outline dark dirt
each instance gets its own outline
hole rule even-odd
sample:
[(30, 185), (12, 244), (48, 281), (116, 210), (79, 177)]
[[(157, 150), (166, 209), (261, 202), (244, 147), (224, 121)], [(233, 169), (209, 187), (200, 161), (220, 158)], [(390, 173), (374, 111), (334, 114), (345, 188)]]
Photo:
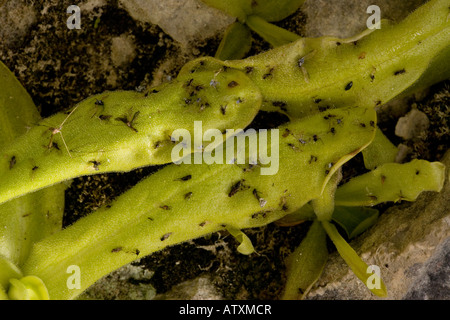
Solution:
[[(164, 81), (166, 76), (175, 76), (183, 63), (197, 56), (183, 50), (156, 25), (135, 22), (126, 11), (118, 8), (117, 1), (108, 1), (108, 5), (93, 10), (83, 17), (83, 23), (92, 26), (76, 30), (69, 30), (66, 26), (66, 8), (72, 3), (68, 1), (29, 1), (24, 2), (35, 9), (36, 19), (24, 37), (6, 43), (0, 40), (0, 58), (15, 74), (33, 98), (43, 117), (70, 108), (88, 96), (109, 90), (134, 90), (138, 87)], [(277, 299), (283, 287), (284, 279), (285, 259), (300, 242), (307, 230), (307, 223), (287, 228), (272, 224), (268, 226), (245, 231), (255, 245), (256, 253), (249, 256), (240, 255), (235, 249), (236, 241), (224, 232), (165, 249), (141, 260), (139, 264), (155, 272), (150, 282), (159, 293), (164, 293), (177, 284), (196, 277), (203, 273), (212, 273), (212, 281), (225, 299)], [(90, 176), (75, 179), (66, 193), (66, 202), (64, 226), (71, 224), (81, 217), (106, 204), (159, 167), (150, 167), (127, 173)], [(429, 134), (419, 141), (409, 141), (413, 149), (412, 158), (416, 155), (429, 160), (437, 160), (448, 146), (448, 124), (449, 86), (442, 84), (435, 87), (428, 97), (417, 106), (427, 114), (432, 124)], [(127, 65), (115, 66), (111, 58), (111, 39), (122, 35), (130, 36), (135, 45), (135, 56)], [(305, 15), (299, 12), (276, 24), (298, 33), (302, 33)], [(283, 117), (261, 113), (255, 121), (254, 126), (274, 126), (287, 120)], [(221, 39), (213, 38), (195, 46), (200, 55), (213, 55)], [(268, 45), (256, 35), (250, 55), (269, 49)], [(387, 119), (382, 128), (388, 136), (398, 140), (392, 133), (392, 123), (397, 119)], [(178, 63), (171, 63), (164, 69), (164, 77), (159, 72), (159, 67), (176, 55)], [(215, 244), (216, 255), (199, 247)]]

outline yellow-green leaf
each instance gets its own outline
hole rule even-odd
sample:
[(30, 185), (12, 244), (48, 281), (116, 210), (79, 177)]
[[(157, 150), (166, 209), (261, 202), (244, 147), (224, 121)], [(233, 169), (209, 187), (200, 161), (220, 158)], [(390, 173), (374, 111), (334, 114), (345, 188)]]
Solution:
[(347, 234), (350, 240), (351, 239), (357, 236), (366, 230), (371, 226), (377, 221), (379, 215), (378, 210), (370, 208), (364, 207), (347, 207), (337, 206), (334, 211), (332, 219), (342, 227)]
[(439, 192), (442, 188), (445, 180), (445, 165), (439, 162), (429, 162), (425, 160), (414, 160), (406, 164), (391, 163), (387, 163), (370, 172), (354, 178), (337, 189), (335, 199), (336, 205), (343, 206), (372, 206), (377, 204), (391, 201), (395, 202), (403, 200), (410, 201), (416, 200), (420, 193), (426, 191), (435, 191)]
[(11, 300), (49, 300), (49, 295), (46, 287), (42, 280), (35, 276), (27, 276), (20, 279), (10, 279), (10, 286), (8, 291), (8, 295)]
[(300, 36), (294, 33), (282, 28), (272, 24), (260, 17), (255, 15), (247, 16), (247, 25), (254, 31), (259, 34), (262, 38), (268, 42), (274, 47), (278, 47), (292, 42), (300, 39)]
[(370, 291), (376, 295), (380, 297), (387, 297), (387, 290), (385, 285), (381, 278), (376, 274), (369, 272), (368, 273), (369, 267), (357, 254), (354, 250), (342, 237), (339, 233), (335, 226), (331, 223), (327, 221), (322, 221), (322, 224), (326, 232), (331, 239), (335, 246), (341, 256), (349, 266), (355, 275), (367, 286)]
[(229, 233), (239, 242), (239, 246), (237, 247), (237, 251), (242, 254), (247, 255), (251, 254), (256, 251), (255, 250), (253, 246), (251, 241), (246, 234), (239, 229), (231, 226), (227, 226), (226, 228)]
[(288, 258), (287, 269), (287, 279), (282, 299), (285, 300), (294, 300), (301, 299), (306, 296), (310, 289), (320, 276), (323, 270), (328, 257), (328, 253), (326, 241), (326, 234), (321, 224), (316, 220), (310, 228), (306, 236), (300, 244)]
[(398, 148), (394, 145), (389, 140), (383, 133), (380, 129), (377, 129), (375, 137), (371, 144), (367, 148), (362, 151), (365, 167), (370, 170), (375, 169), (376, 167), (385, 163), (390, 163), (395, 162), (396, 157), (398, 152)]
[(216, 53), (215, 58), (222, 60), (242, 59), (247, 53), (251, 47), (252, 39), (250, 31), (247, 26), (239, 22), (235, 22), (228, 27), (224, 35), (218, 48)]

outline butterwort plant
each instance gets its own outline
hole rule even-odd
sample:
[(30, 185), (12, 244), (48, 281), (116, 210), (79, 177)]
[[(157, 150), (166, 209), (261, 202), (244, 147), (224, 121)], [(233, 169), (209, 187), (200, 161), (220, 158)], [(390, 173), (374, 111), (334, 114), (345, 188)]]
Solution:
[[(327, 235), (355, 274), (375, 295), (386, 296), (388, 291), (379, 276), (367, 272), (367, 267), (339, 233), (336, 224), (351, 238), (361, 233), (376, 221), (377, 213), (369, 207), (382, 202), (405, 200), (414, 201), (424, 190), (441, 191), (445, 178), (445, 169), (442, 163), (417, 160), (404, 164), (394, 163), (396, 149), (377, 127), (376, 109), (391, 99), (449, 78), (450, 45), (449, 0), (432, 0), (413, 13), (401, 23), (345, 39), (326, 37), (312, 39), (303, 38), (261, 54), (241, 60), (229, 60), (207, 57), (188, 62), (173, 81), (144, 92), (119, 91), (107, 92), (88, 98), (69, 110), (39, 121), (34, 106), (24, 90), (3, 66), (2, 79), (7, 91), (2, 96), (2, 127), (9, 128), (3, 133), (0, 160), (0, 211), (2, 248), (0, 264), (0, 297), (14, 299), (74, 299), (101, 277), (126, 264), (169, 246), (225, 229), (240, 242), (238, 251), (251, 255), (253, 248), (243, 229), (261, 226), (276, 221), (312, 220), (312, 227), (288, 263), (288, 278), (283, 299), (303, 298), (320, 275), (327, 259), (326, 240)], [(281, 112), (289, 116), (289, 122), (278, 127), (279, 136), (268, 136), (266, 150), (273, 141), (279, 145), (279, 170), (273, 175), (260, 174), (268, 165), (264, 158), (244, 164), (228, 163), (172, 164), (171, 153), (176, 143), (172, 136), (176, 129), (183, 128), (192, 133), (195, 121), (202, 121), (205, 128), (218, 128), (229, 141), (226, 129), (246, 128), (260, 110)], [(62, 230), (61, 221), (65, 181), (79, 176), (110, 172), (122, 172), (145, 166), (168, 164), (118, 197), (109, 205), (99, 209)], [(361, 152), (368, 172), (341, 185), (342, 166)], [(75, 266), (81, 272), (79, 286), (67, 286), (68, 272)], [(204, 149), (192, 148), (185, 157), (193, 157)], [(34, 236), (25, 241), (19, 232), (28, 232)], [(222, 147), (210, 141), (204, 147)], [(16, 119), (17, 112), (23, 114), (23, 123)], [(12, 106), (21, 104), (20, 112)]]

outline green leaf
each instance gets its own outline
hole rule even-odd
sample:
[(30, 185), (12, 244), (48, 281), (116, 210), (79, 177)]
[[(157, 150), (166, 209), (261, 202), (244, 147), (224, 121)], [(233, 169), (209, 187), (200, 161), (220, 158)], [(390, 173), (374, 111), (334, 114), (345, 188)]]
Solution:
[(0, 61), (0, 137), (0, 150), (4, 149), (4, 147), (18, 136), (26, 132), (27, 128), (31, 127), (40, 120), (40, 116), (31, 98), (12, 72)]
[(242, 59), (247, 53), (251, 47), (252, 39), (250, 31), (246, 26), (239, 22), (235, 22), (228, 27), (220, 44), (216, 53), (215, 58), (222, 60)]
[(312, 206), (315, 213), (319, 221), (325, 220), (330, 221), (335, 207), (334, 202), (334, 198), (337, 186), (340, 181), (342, 177), (341, 170), (337, 170), (333, 175), (325, 187), (320, 197), (311, 201)]
[(426, 191), (435, 191), (439, 192), (442, 188), (445, 180), (445, 166), (439, 162), (429, 162), (425, 160), (414, 160), (405, 164), (390, 163), (382, 165), (370, 172), (354, 178), (337, 189), (335, 199), (336, 206), (372, 206), (377, 204), (391, 201), (396, 202), (401, 200), (412, 201), (416, 200), (420, 193)]
[(0, 254), (6, 257), (19, 266), (25, 261), (34, 243), (56, 232), (61, 230), (65, 199), (64, 194), (67, 185), (63, 184), (59, 184), (15, 199), (0, 205)]
[(391, 163), (395, 162), (396, 156), (398, 152), (398, 148), (390, 142), (380, 129), (377, 129), (375, 137), (371, 144), (367, 148), (362, 151), (365, 167), (370, 170), (375, 169), (376, 167), (385, 163)]
[(301, 222), (313, 220), (317, 218), (317, 217), (311, 204), (308, 203), (303, 206), (294, 212), (285, 216), (276, 222), (277, 225), (284, 226), (292, 226), (301, 223)]
[(242, 254), (247, 255), (249, 255), (256, 251), (255, 250), (253, 246), (251, 241), (245, 233), (240, 230), (240, 229), (229, 226), (227, 226), (226, 229), (240, 244), (237, 248), (237, 251)]
[[(340, 225), (344, 230), (349, 238), (351, 239), (359, 235), (373, 225), (378, 220), (378, 210), (365, 207), (346, 207), (339, 206), (335, 207), (332, 216), (332, 220)], [(306, 221), (314, 220), (317, 217), (311, 204), (306, 204), (301, 208), (292, 213), (285, 216), (276, 222), (277, 225), (284, 226), (291, 226)]]
[(233, 17), (237, 17), (240, 22), (244, 23), (248, 15), (257, 15), (269, 21), (279, 21), (296, 12), (300, 6), (304, 3), (305, 0), (231, 0), (224, 1), (222, 0), (201, 0), (206, 4), (211, 7), (218, 9)]
[(328, 257), (328, 253), (326, 241), (326, 234), (321, 224), (317, 221), (314, 221), (307, 234), (300, 244), (288, 258), (287, 269), (287, 279), (282, 299), (285, 300), (292, 300), (301, 299), (305, 297), (313, 285), (319, 278), (325, 266)]
[(11, 300), (49, 300), (49, 295), (46, 287), (42, 280), (37, 277), (33, 276), (27, 276), (20, 279), (10, 279), (10, 286), (8, 291), (8, 295)]
[[(357, 254), (353, 249), (342, 237), (334, 225), (327, 221), (322, 221), (322, 224), (326, 232), (336, 247), (336, 248), (341, 256), (350, 267), (354, 274), (376, 295), (380, 297), (387, 297), (387, 290), (382, 280), (379, 276), (368, 271), (368, 266)], [(372, 283), (375, 282), (375, 285)]]
[(254, 0), (253, 3), (253, 14), (261, 17), (270, 22), (278, 21), (282, 20), (287, 17), (296, 12), (303, 4), (306, 0)]
[(282, 28), (272, 24), (260, 17), (255, 15), (252, 15), (247, 17), (246, 23), (250, 28), (261, 36), (264, 40), (268, 42), (274, 47), (278, 47), (295, 41), (301, 38), (300, 36), (294, 33)]
[(3, 286), (0, 285), (0, 301), (3, 300), (9, 300), (8, 293), (7, 295), (6, 291)]
[(0, 286), (4, 288), (7, 288), (9, 284), (9, 279), (12, 278), (18, 278), (22, 277), (22, 273), (20, 269), (14, 264), (11, 261), (11, 260), (5, 257), (0, 255)]
[(347, 234), (348, 238), (351, 239), (357, 236), (366, 230), (373, 225), (374, 225), (378, 218), (379, 214), (378, 210), (370, 208), (362, 207), (348, 207), (336, 206), (332, 218), (334, 222), (338, 223), (344, 230)]
[[(26, 197), (19, 198), (7, 203), (0, 205), (0, 255), (19, 267), (27, 257), (33, 243), (61, 229), (64, 206), (64, 185), (56, 185), (57, 186), (31, 194)], [(31, 98), (20, 83), (4, 64), (0, 62), (0, 108), (0, 149), (5, 149), (14, 139), (23, 134), (32, 126), (40, 120), (40, 116)], [(14, 167), (19, 159), (9, 157), (9, 168)], [(4, 277), (3, 273), (4, 269), (0, 268), (0, 277)], [(33, 179), (33, 169), (28, 178)]]

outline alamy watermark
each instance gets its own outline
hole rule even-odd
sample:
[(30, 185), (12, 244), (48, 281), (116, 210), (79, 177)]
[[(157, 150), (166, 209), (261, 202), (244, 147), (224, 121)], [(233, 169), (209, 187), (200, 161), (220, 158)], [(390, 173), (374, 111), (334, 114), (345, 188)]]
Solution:
[(367, 274), (371, 274), (366, 281), (366, 285), (368, 289), (372, 290), (373, 289), (380, 289), (381, 287), (381, 274), (380, 267), (376, 265), (369, 265), (366, 271)]
[(66, 284), (67, 288), (71, 290), (76, 289), (81, 289), (81, 271), (79, 266), (77, 265), (71, 265), (66, 269), (66, 273), (71, 274), (67, 279)]
[(66, 12), (71, 15), (67, 20), (67, 28), (70, 29), (81, 29), (81, 10), (79, 6), (75, 5), (71, 5), (67, 8)]
[[(261, 175), (273, 175), (277, 173), (279, 168), (279, 129), (259, 129), (258, 132), (254, 129), (248, 129), (245, 131), (241, 129), (227, 129), (225, 134), (226, 138), (224, 142), (223, 133), (218, 129), (208, 129), (203, 134), (202, 121), (194, 121), (194, 136), (192, 140), (191, 133), (186, 129), (177, 129), (172, 132), (171, 138), (173, 142), (180, 142), (172, 148), (171, 159), (174, 164), (203, 164), (250, 164), (254, 165), (261, 164)], [(205, 147), (204, 142), (212, 142)], [(270, 147), (268, 136), (270, 130)]]
[[(371, 14), (369, 18), (367, 19), (366, 24), (367, 28), (372, 30), (373, 29), (381, 29), (381, 10), (379, 6), (375, 5), (371, 5), (367, 8), (366, 13)], [(72, 14), (68, 18), (66, 24), (68, 29), (81, 29), (81, 10), (79, 6), (75, 5), (71, 5), (66, 9), (67, 14)]]
[(379, 6), (375, 5), (370, 5), (367, 9), (367, 13), (372, 15), (366, 20), (366, 25), (368, 29), (381, 29), (381, 10)]
[[(67, 29), (81, 29), (81, 10), (79, 6), (75, 5), (71, 5), (66, 9), (67, 14), (71, 14), (67, 20)], [(372, 15), (367, 19), (366, 24), (367, 28), (372, 29), (381, 29), (381, 22), (380, 24), (381, 17), (381, 10), (379, 6), (375, 5), (370, 5), (365, 12)]]

